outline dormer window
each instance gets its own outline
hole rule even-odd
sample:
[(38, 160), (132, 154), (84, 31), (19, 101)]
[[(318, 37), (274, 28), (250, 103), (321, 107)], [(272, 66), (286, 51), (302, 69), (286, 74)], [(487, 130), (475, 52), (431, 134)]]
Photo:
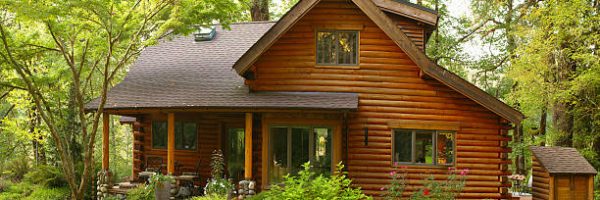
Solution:
[(316, 61), (317, 65), (328, 66), (354, 66), (358, 65), (358, 31), (317, 31), (316, 52)]

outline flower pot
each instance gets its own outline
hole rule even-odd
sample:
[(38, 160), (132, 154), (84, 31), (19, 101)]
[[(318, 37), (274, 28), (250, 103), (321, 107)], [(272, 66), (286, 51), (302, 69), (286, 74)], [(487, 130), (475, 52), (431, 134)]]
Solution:
[(159, 184), (156, 185), (155, 190), (155, 199), (158, 200), (169, 200), (170, 196), (170, 193), (171, 185), (169, 181), (164, 181)]

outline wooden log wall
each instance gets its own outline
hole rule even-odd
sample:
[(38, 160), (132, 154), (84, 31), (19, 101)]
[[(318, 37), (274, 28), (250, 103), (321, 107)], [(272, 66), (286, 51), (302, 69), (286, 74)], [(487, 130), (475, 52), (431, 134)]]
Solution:
[(550, 174), (546, 171), (535, 157), (536, 156), (532, 156), (532, 173), (533, 177), (532, 188), (532, 196), (534, 200), (546, 200), (550, 199), (551, 190), (550, 188), (551, 182), (551, 178)]
[[(255, 91), (298, 91), (321, 92), (348, 92), (359, 93), (359, 111), (349, 116), (348, 163), (349, 177), (368, 194), (376, 196), (380, 195), (380, 188), (389, 183), (388, 172), (392, 170), (391, 155), (391, 131), (387, 123), (405, 119), (459, 122), (461, 127), (457, 134), (457, 168), (470, 168), (470, 174), (461, 198), (482, 199), (501, 199), (503, 193), (509, 185), (502, 179), (508, 174), (506, 153), (510, 151), (506, 146), (507, 137), (505, 133), (508, 127), (503, 126), (504, 119), (437, 81), (421, 79), (419, 75), (419, 69), (399, 47), (359, 9), (352, 2), (344, 0), (325, 0), (317, 5), (285, 34), (266, 52), (256, 61), (252, 69), (256, 76), (256, 80), (247, 80), (247, 84)], [(341, 24), (345, 27), (360, 27), (360, 63), (358, 67), (325, 67), (315, 66), (315, 29), (321, 26), (334, 27)], [(436, 179), (446, 179), (446, 167), (409, 166), (409, 186), (407, 192), (415, 191), (423, 179), (433, 173)], [(364, 144), (364, 127), (369, 129), (369, 140), (368, 147)]]
[(425, 30), (426, 30), (423, 24), (423, 23), (394, 14), (386, 12), (387, 16), (394, 21), (399, 28), (408, 36), (415, 45), (423, 51), (425, 48), (426, 40), (425, 36), (426, 36)]
[(150, 130), (143, 121), (142, 116), (136, 117), (136, 121), (132, 124), (133, 138), (133, 147), (132, 152), (133, 156), (132, 167), (132, 180), (138, 180), (138, 173), (142, 171), (142, 166), (145, 161), (144, 154), (144, 150), (145, 130)]
[[(210, 177), (210, 156), (213, 150), (217, 149), (222, 147), (225, 130), (227, 128), (244, 128), (244, 113), (227, 114), (213, 113), (178, 113), (174, 116), (176, 121), (181, 121), (196, 122), (198, 126), (198, 141), (197, 150), (175, 150), (175, 161), (183, 165), (183, 168), (194, 169), (199, 161), (202, 162), (201, 167), (201, 177), (203, 182)], [(163, 113), (153, 113), (138, 117), (139, 121), (135, 123), (139, 128), (134, 128), (135, 141), (134, 160), (133, 170), (136, 175), (142, 170), (142, 162), (145, 166), (145, 160), (149, 157), (157, 156), (162, 157), (165, 164), (167, 160), (167, 149), (156, 149), (152, 148), (152, 121), (167, 121), (167, 115)], [(260, 116), (255, 121), (253, 127), (253, 170), (254, 178), (259, 185), (261, 180), (260, 174), (261, 162), (260, 156), (261, 154), (261, 129)], [(165, 168), (162, 173), (167, 173)]]

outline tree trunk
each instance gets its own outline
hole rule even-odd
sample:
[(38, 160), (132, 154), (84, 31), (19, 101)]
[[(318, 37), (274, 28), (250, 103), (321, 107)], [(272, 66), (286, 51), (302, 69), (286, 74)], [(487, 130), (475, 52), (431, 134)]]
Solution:
[(556, 102), (553, 107), (554, 108), (553, 113), (553, 123), (556, 130), (558, 134), (558, 137), (555, 144), (556, 146), (571, 147), (573, 146), (573, 130), (574, 118), (571, 112), (572, 108), (573, 107), (563, 102)]
[(539, 127), (539, 136), (544, 137), (544, 141), (539, 145), (541, 146), (545, 146), (546, 140), (545, 138), (547, 126), (547, 108), (544, 106), (542, 109), (540, 118)]
[(268, 0), (252, 0), (251, 13), (252, 21), (268, 21), (270, 17), (269, 12), (269, 5), (270, 1)]

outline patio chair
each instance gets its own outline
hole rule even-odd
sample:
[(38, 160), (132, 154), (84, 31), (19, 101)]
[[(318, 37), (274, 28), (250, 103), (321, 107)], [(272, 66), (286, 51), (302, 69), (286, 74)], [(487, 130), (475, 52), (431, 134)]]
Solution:
[(150, 156), (146, 158), (146, 162), (144, 171), (140, 172), (139, 171), (138, 177), (141, 181), (142, 182), (147, 182), (148, 180), (151, 176), (162, 172), (163, 164), (163, 158), (161, 157), (154, 156)]

